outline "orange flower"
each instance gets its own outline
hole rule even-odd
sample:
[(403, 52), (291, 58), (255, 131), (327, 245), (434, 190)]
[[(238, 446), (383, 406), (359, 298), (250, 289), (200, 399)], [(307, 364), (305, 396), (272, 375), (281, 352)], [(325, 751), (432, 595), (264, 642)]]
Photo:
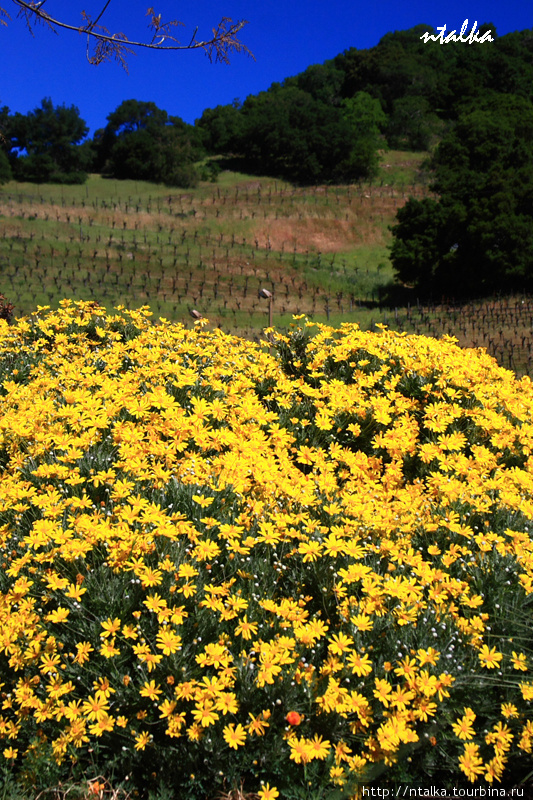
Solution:
[(298, 726), (301, 722), (303, 718), (298, 712), (292, 711), (286, 715), (286, 719), (289, 725)]

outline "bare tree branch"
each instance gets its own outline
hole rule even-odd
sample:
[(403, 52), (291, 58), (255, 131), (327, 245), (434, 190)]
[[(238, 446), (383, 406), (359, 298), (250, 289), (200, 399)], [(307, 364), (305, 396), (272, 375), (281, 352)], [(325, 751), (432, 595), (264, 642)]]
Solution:
[[(161, 14), (157, 14), (151, 6), (145, 14), (151, 18), (148, 27), (151, 31), (151, 41), (130, 40), (123, 32), (112, 33), (99, 23), (112, 1), (106, 0), (100, 11), (93, 20), (85, 11), (81, 12), (83, 22), (79, 26), (54, 17), (43, 8), (47, 0), (11, 0), (18, 8), (18, 16), (23, 18), (30, 32), (34, 35), (32, 26), (38, 23), (43, 24), (56, 33), (59, 28), (87, 35), (87, 57), (90, 63), (96, 65), (115, 58), (127, 71), (126, 55), (134, 54), (138, 47), (161, 51), (172, 51), (203, 50), (211, 61), (229, 63), (229, 54), (244, 52), (253, 58), (252, 52), (236, 37), (247, 23), (245, 19), (234, 23), (231, 19), (224, 17), (216, 28), (212, 28), (212, 38), (205, 40), (197, 40), (198, 27), (194, 32), (188, 44), (182, 44), (174, 35), (175, 29), (183, 24), (177, 20), (163, 23)], [(11, 19), (6, 10), (0, 7), (0, 24), (6, 25), (5, 19)]]

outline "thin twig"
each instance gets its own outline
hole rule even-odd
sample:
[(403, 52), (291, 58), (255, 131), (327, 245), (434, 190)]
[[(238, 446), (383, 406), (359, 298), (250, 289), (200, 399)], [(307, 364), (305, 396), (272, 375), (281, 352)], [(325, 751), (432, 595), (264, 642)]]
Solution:
[[(85, 25), (73, 25), (50, 15), (43, 8), (44, 2), (38, 3), (33, 0), (12, 0), (20, 9), (20, 14), (24, 16), (29, 29), (33, 33), (29, 19), (35, 19), (44, 23), (53, 30), (57, 27), (70, 31), (88, 35), (88, 41), (95, 40), (99, 43), (93, 56), (86, 54), (91, 63), (98, 64), (114, 56), (125, 65), (122, 53), (133, 53), (135, 49), (142, 48), (160, 51), (181, 51), (203, 49), (211, 60), (229, 63), (229, 51), (244, 52), (254, 58), (250, 50), (237, 39), (237, 35), (249, 21), (242, 20), (235, 23), (229, 18), (223, 18), (217, 27), (213, 29), (213, 38), (200, 41), (196, 40), (197, 28), (195, 30), (189, 44), (181, 44), (170, 35), (170, 28), (182, 24), (177, 21), (161, 24), (161, 18), (149, 9), (152, 16), (152, 26), (155, 32), (151, 42), (131, 40), (123, 33), (111, 33), (106, 29), (97, 25), (110, 4), (111, 0), (107, 0), (95, 20), (90, 19), (86, 13), (82, 11), (82, 16), (87, 21)], [(7, 12), (0, 8), (0, 13), (9, 18)], [(158, 35), (162, 37), (159, 42), (153, 42)], [(169, 39), (175, 44), (162, 44)]]

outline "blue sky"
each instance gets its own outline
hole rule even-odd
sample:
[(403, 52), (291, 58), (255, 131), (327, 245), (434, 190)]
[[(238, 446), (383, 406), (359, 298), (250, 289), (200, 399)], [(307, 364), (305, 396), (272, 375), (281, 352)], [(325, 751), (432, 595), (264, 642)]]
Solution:
[[(128, 58), (129, 75), (115, 62), (92, 67), (86, 60), (84, 37), (61, 30), (57, 36), (40, 26), (30, 35), (11, 0), (0, 0), (0, 5), (13, 17), (6, 28), (0, 27), (1, 76), (0, 85), (0, 105), (25, 113), (38, 106), (43, 97), (51, 97), (55, 104), (76, 105), (92, 132), (106, 124), (106, 117), (124, 100), (132, 98), (149, 101), (191, 123), (207, 108), (245, 98), (269, 87), (271, 83), (302, 71), (311, 64), (320, 63), (351, 47), (362, 49), (373, 47), (387, 31), (407, 29), (421, 23), (433, 28), (446, 24), (448, 31), (461, 28), (463, 21), (493, 24), (498, 35), (533, 28), (533, 5), (527, 0), (475, 0), (430, 2), (419, 0), (403, 3), (393, 0), (324, 0), (317, 2), (306, 0), (187, 0), (112, 0), (102, 21), (112, 32), (122, 31), (131, 39), (148, 37), (146, 11), (151, 1), (164, 20), (177, 18), (184, 23), (178, 34), (185, 43), (197, 25), (199, 38), (207, 38), (211, 29), (224, 17), (249, 20), (240, 37), (254, 54), (255, 61), (243, 54), (233, 56), (230, 65), (212, 64), (202, 52), (168, 53), (141, 52)], [(74, 24), (79, 22), (82, 8), (95, 16), (106, 0), (46, 0), (48, 13)], [(491, 46), (486, 43), (426, 46)]]

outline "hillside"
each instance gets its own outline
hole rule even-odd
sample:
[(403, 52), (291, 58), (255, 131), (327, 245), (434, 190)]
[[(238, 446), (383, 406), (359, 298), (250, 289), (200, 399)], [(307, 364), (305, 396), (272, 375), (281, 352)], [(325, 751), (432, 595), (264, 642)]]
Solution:
[(15, 304), (17, 316), (27, 314), (38, 305), (57, 307), (63, 297), (92, 300), (110, 307), (122, 303), (131, 308), (149, 305), (155, 316), (184, 321), (193, 306), (208, 318), (211, 326), (253, 337), (264, 326), (267, 310), (256, 294), (262, 286), (273, 292), (275, 324), (286, 326), (295, 314), (309, 314), (319, 321), (347, 319), (365, 324), (370, 315), (361, 306), (377, 302), (381, 288), (392, 279), (387, 247), (390, 241), (389, 225), (409, 194), (422, 197), (427, 193), (419, 168), (426, 154), (387, 153), (380, 178), (373, 184), (297, 188), (285, 182), (223, 171), (217, 184), (205, 183), (186, 192), (141, 182), (105, 180), (93, 175), (85, 186), (71, 187), (9, 183), (0, 189), (0, 221), (3, 237), (0, 252), (3, 294)]
[(290, 324), (293, 314), (305, 314), (317, 321), (338, 325), (349, 320), (368, 330), (381, 321), (398, 331), (455, 336), (462, 346), (484, 347), (503, 365), (522, 375), (533, 372), (533, 302), (526, 294), (513, 298), (497, 297), (462, 304), (450, 297), (428, 307), (411, 291), (385, 302), (393, 277), (388, 248), (396, 212), (410, 197), (428, 197), (427, 177), (422, 167), (426, 154), (390, 150), (382, 157), (379, 176), (373, 184), (297, 188), (285, 182), (224, 171), (217, 184), (207, 183), (186, 192), (142, 182), (105, 180), (93, 175), (84, 186), (72, 187), (11, 183), (0, 188), (0, 292), (15, 305), (15, 317), (26, 315), (42, 304), (56, 309), (63, 298), (92, 300), (111, 308), (119, 304), (135, 309), (148, 304), (155, 319), (189, 322), (189, 309), (198, 309), (209, 321), (209, 326), (257, 340), (268, 321), (268, 302), (257, 297), (261, 287), (273, 292), (273, 323), (282, 329)]

